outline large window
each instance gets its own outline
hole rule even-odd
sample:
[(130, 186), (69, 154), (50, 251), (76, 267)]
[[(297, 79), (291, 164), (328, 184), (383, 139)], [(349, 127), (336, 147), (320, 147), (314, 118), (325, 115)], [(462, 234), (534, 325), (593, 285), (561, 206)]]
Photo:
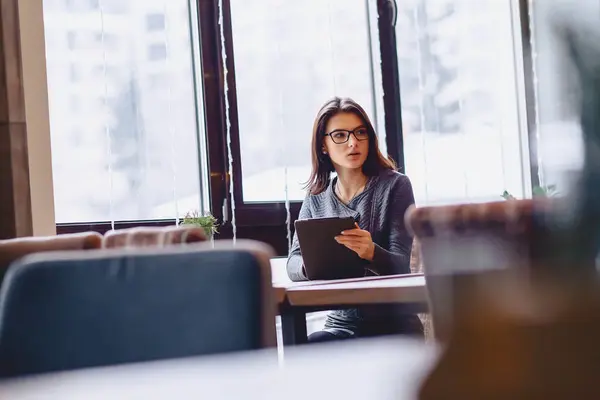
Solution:
[[(505, 189), (518, 197), (527, 197), (540, 179), (530, 160), (535, 162), (548, 152), (536, 152), (537, 138), (557, 102), (533, 83), (556, 78), (538, 54), (552, 54), (551, 39), (544, 31), (527, 34), (541, 13), (529, 15), (530, 0), (142, 0), (57, 1), (45, 0), (46, 40), (57, 222), (65, 224), (79, 222), (130, 221), (133, 225), (166, 218), (165, 224), (195, 209), (209, 210), (223, 222), (219, 237), (247, 237), (268, 242), (285, 256), (310, 171), (310, 145), (314, 119), (320, 106), (332, 96), (352, 97), (364, 106), (376, 127), (382, 150), (393, 157), (412, 180), (418, 205), (499, 200)], [(533, 62), (525, 57), (532, 39), (536, 52)]]
[(64, 223), (177, 218), (194, 209), (200, 209), (200, 172), (194, 64), (188, 0), (156, 0), (80, 1), (46, 1), (44, 13), (50, 108), (54, 184), (57, 223)]
[(378, 42), (371, 43), (371, 23), (367, 2), (363, 0), (314, 0), (292, 1), (270, 0), (231, 0), (231, 19), (236, 88), (242, 175), (233, 179), (242, 179), (244, 203), (292, 200), (302, 200), (305, 196), (303, 186), (310, 174), (310, 148), (314, 118), (322, 104), (332, 96), (350, 97), (362, 104), (375, 124), (385, 152), (385, 128), (381, 122), (381, 98), (376, 96), (382, 84), (377, 80), (379, 61), (374, 65), (372, 46), (378, 46)]
[(398, 0), (398, 18), (396, 26), (401, 94), (406, 172), (412, 179), (417, 204), (432, 204), (498, 200), (505, 189), (520, 198), (529, 192), (527, 132), (521, 132), (520, 119), (521, 114), (518, 87), (519, 75), (516, 43), (520, 41), (513, 28), (515, 14), (510, 1), (486, 0)]

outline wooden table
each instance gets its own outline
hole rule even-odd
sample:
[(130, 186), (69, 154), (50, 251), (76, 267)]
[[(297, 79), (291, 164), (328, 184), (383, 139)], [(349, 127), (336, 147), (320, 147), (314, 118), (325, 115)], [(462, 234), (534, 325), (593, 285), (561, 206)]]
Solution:
[(435, 361), (439, 350), (434, 346), (403, 338), (379, 338), (301, 347), (286, 350), (284, 361), (279, 365), (275, 350), (242, 353), (233, 355), (201, 357), (172, 361), (163, 361), (61, 373), (4, 381), (0, 381), (0, 398), (13, 400), (56, 399), (65, 400), (84, 399), (88, 400), (123, 399), (213, 399), (220, 400), (243, 399), (254, 400), (361, 399), (391, 400), (416, 399), (416, 393), (421, 381)]
[(282, 322), (283, 340), (285, 345), (291, 345), (305, 343), (307, 338), (306, 325), (306, 313), (317, 311), (348, 308), (377, 304), (383, 305), (392, 304), (398, 308), (399, 312), (412, 313), (427, 312), (427, 295), (424, 275), (416, 274), (385, 276), (374, 276), (359, 278), (322, 281), (291, 282), (284, 279), (281, 269), (285, 270), (285, 259), (273, 259), (272, 264), (275, 290)]
[(420, 274), (412, 274), (408, 275), (357, 278), (352, 280), (343, 280), (324, 282), (320, 281), (311, 285), (293, 286), (286, 288), (287, 301), (294, 306), (324, 306), (322, 307), (333, 306), (400, 303), (407, 304), (416, 304), (427, 305), (427, 296), (424, 276)]

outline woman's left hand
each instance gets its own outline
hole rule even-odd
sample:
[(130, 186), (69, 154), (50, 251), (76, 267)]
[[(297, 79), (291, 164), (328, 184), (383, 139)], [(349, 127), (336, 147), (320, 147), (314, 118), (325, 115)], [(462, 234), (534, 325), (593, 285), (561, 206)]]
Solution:
[(370, 261), (373, 260), (375, 250), (375, 246), (371, 236), (370, 232), (361, 229), (356, 222), (355, 224), (356, 228), (354, 229), (344, 231), (339, 235), (335, 237), (336, 241), (357, 253), (360, 258)]

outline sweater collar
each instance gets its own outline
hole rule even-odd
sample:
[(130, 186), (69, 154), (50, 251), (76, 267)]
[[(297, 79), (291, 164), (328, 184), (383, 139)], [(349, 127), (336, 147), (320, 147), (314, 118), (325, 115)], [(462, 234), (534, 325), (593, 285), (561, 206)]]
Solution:
[[(353, 202), (357, 198), (361, 197), (372, 190), (375, 185), (375, 182), (378, 180), (379, 176), (370, 176), (367, 180), (364, 190), (352, 199), (349, 204)], [(342, 203), (337, 197), (335, 193), (335, 184), (338, 178), (335, 176), (330, 179), (329, 184), (327, 190), (327, 195), (336, 201)]]

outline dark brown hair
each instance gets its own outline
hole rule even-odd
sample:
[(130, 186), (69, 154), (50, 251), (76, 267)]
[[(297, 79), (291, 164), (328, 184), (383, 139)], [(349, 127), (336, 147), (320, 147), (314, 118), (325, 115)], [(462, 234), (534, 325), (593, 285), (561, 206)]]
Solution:
[(326, 133), (325, 129), (330, 118), (339, 113), (352, 113), (359, 117), (363, 122), (369, 133), (369, 148), (367, 157), (362, 167), (364, 173), (368, 176), (374, 176), (379, 174), (383, 169), (396, 170), (396, 166), (395, 162), (387, 157), (383, 156), (379, 149), (377, 135), (371, 122), (363, 108), (353, 100), (349, 98), (344, 98), (334, 97), (325, 103), (319, 111), (315, 120), (313, 128), (312, 143), (312, 169), (310, 177), (306, 184), (305, 189), (308, 189), (310, 194), (315, 195), (323, 192), (328, 187), (331, 172), (335, 171), (333, 164), (329, 156), (322, 152), (324, 138)]

